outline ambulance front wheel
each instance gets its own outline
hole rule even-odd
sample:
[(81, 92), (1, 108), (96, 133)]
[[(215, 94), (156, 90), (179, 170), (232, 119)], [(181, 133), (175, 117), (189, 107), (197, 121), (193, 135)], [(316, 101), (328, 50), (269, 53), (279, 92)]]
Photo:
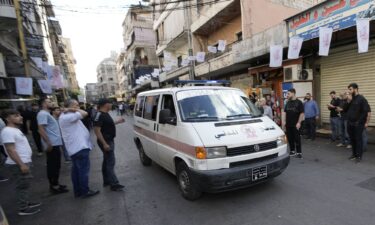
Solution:
[(192, 179), (191, 173), (187, 165), (183, 162), (179, 162), (177, 166), (177, 174), (176, 172), (179, 188), (182, 193), (182, 196), (186, 199), (192, 201), (197, 199), (201, 197), (202, 193), (202, 192), (197, 189)]

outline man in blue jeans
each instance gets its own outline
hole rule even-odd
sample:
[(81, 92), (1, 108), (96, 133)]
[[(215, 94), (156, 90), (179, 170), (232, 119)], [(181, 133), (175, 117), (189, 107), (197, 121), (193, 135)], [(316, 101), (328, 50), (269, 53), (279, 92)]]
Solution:
[(100, 192), (96, 190), (90, 190), (88, 185), (89, 181), (89, 172), (90, 164), (89, 153), (92, 148), (92, 144), (90, 138), (90, 134), (82, 122), (81, 119), (89, 115), (87, 112), (79, 108), (79, 104), (75, 99), (65, 101), (66, 110), (60, 115), (59, 122), (62, 134), (66, 149), (72, 161), (72, 167), (71, 176), (74, 190), (74, 194), (76, 198), (80, 197), (84, 198), (91, 197), (96, 195)]
[(315, 100), (312, 99), (312, 97), (310, 93), (307, 93), (305, 99), (306, 100), (304, 104), (305, 121), (305, 125), (307, 132), (307, 139), (315, 140), (316, 134), (316, 121), (318, 120), (319, 116), (319, 109), (317, 104)]
[(330, 94), (331, 98), (331, 102), (327, 106), (330, 111), (330, 124), (332, 133), (331, 137), (331, 141), (334, 142), (340, 139), (340, 132), (339, 134), (340, 128), (340, 119), (338, 109), (340, 105), (340, 99), (336, 97), (336, 93), (335, 91), (331, 91)]
[(94, 122), (94, 130), (97, 137), (97, 142), (99, 146), (103, 153), (103, 162), (102, 166), (103, 182), (103, 187), (110, 186), (112, 191), (119, 191), (123, 190), (124, 186), (120, 184), (118, 180), (114, 170), (115, 162), (115, 146), (114, 139), (116, 136), (116, 125), (125, 122), (125, 118), (121, 118), (115, 122), (112, 118), (109, 112), (112, 108), (112, 103), (107, 99), (100, 99), (98, 103), (98, 111), (95, 117)]

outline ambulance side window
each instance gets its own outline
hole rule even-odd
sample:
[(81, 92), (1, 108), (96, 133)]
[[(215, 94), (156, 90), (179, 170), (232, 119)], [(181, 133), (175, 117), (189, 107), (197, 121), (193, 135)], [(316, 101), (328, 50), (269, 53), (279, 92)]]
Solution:
[(157, 96), (147, 96), (145, 101), (144, 114), (144, 118), (149, 120), (156, 121), (157, 109), (158, 104), (159, 100), (159, 95), (155, 95)]
[(176, 117), (176, 112), (174, 103), (173, 98), (173, 96), (171, 95), (163, 95), (163, 99), (162, 103), (161, 110), (165, 109), (169, 109), (171, 112), (171, 117)]
[(141, 97), (137, 97), (135, 108), (135, 116), (142, 117), (143, 117), (144, 100), (146, 98), (143, 96), (139, 96)]

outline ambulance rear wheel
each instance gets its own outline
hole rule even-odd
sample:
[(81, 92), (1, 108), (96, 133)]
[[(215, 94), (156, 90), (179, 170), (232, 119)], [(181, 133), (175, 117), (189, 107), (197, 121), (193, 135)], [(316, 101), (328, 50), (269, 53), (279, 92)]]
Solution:
[(183, 197), (188, 200), (192, 201), (196, 200), (201, 197), (202, 193), (202, 192), (197, 189), (193, 182), (190, 171), (188, 167), (184, 162), (180, 162), (177, 166), (177, 174), (176, 172), (178, 184)]
[(143, 146), (140, 144), (138, 148), (139, 152), (139, 155), (141, 163), (145, 166), (150, 166), (152, 164), (152, 160), (148, 157), (144, 151)]

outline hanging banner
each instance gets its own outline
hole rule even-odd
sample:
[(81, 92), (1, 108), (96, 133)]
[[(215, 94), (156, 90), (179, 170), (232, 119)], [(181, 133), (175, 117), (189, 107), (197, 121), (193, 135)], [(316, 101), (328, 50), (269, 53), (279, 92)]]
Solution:
[(51, 79), (52, 87), (53, 85), (56, 89), (60, 89), (64, 87), (61, 73), (60, 72), (60, 67), (58, 66), (54, 66), (52, 70), (52, 81)]
[(20, 95), (32, 95), (33, 93), (33, 85), (32, 78), (15, 77), (16, 85), (16, 93)]
[(274, 45), (270, 46), (270, 67), (281, 67), (282, 65), (283, 53), (283, 49), (282, 45)]
[(196, 60), (196, 56), (188, 56), (188, 60), (191, 61), (195, 61)]
[(208, 46), (208, 51), (211, 53), (217, 53), (217, 47), (213, 46)]
[(319, 55), (322, 56), (328, 56), (329, 52), (332, 35), (333, 30), (332, 28), (324, 27), (320, 27), (319, 30)]
[(153, 73), (153, 74), (158, 75), (160, 74), (160, 70), (156, 68), (154, 68)]
[(288, 51), (288, 59), (298, 59), (299, 57), (300, 52), (303, 42), (303, 38), (297, 37), (294, 37), (290, 38), (290, 39)]
[[(357, 18), (356, 22), (357, 26), (357, 34), (358, 48), (358, 52), (360, 53), (364, 53), (368, 52), (369, 44), (369, 37), (370, 23), (369, 19), (363, 19)], [(375, 7), (374, 10), (375, 12)]]
[(200, 63), (205, 62), (205, 52), (198, 52), (196, 56), (197, 63), (198, 62), (202, 62)]
[(182, 64), (180, 65), (184, 67), (189, 65), (190, 63), (190, 61), (186, 58), (187, 59), (183, 59), (181, 63)]
[(226, 47), (226, 40), (219, 40), (218, 42), (218, 46), (217, 50), (222, 52), (225, 51)]
[(38, 83), (40, 88), (44, 94), (52, 94), (52, 89), (51, 84), (49, 80), (38, 80)]

